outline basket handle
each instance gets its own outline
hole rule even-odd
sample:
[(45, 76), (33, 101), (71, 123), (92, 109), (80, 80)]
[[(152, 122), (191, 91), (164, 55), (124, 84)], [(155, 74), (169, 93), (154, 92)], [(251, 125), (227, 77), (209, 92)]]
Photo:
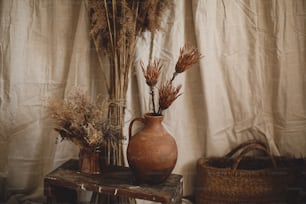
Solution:
[(272, 162), (274, 168), (277, 168), (276, 162), (274, 158), (271, 154), (267, 149), (266, 147), (260, 144), (249, 144), (239, 155), (235, 160), (233, 165), (232, 167), (233, 171), (236, 171), (240, 163), (240, 162), (247, 153), (251, 151), (258, 150), (263, 152), (267, 154), (270, 158)]
[(264, 142), (257, 140), (253, 139), (255, 140), (249, 140), (243, 143), (242, 143), (233, 149), (224, 156), (226, 158), (230, 158), (240, 150), (246, 148), (247, 146), (255, 144), (260, 145), (267, 149), (268, 149), (266, 144)]

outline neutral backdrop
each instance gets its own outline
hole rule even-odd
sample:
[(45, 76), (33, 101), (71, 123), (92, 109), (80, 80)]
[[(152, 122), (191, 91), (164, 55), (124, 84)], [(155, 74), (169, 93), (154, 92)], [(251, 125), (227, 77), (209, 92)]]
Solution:
[[(266, 141), (274, 154), (298, 157), (306, 156), (306, 33), (306, 0), (175, 0), (175, 6), (163, 20), (164, 30), (156, 35), (154, 42), (153, 57), (162, 59), (164, 66), (161, 79), (165, 80), (171, 77), (179, 54), (179, 50), (186, 42), (197, 47), (205, 57), (196, 65), (176, 78), (175, 83), (183, 85), (182, 94), (165, 113), (164, 125), (176, 140), (179, 152), (177, 164), (173, 172), (184, 175), (184, 195), (192, 195), (196, 178), (196, 161), (202, 156), (221, 156), (238, 144), (252, 138), (260, 139)], [(5, 196), (11, 200), (39, 202), (43, 201), (43, 176), (70, 158), (77, 158), (79, 148), (69, 142), (56, 143), (57, 134), (46, 112), (46, 100), (51, 97), (63, 98), (76, 86), (86, 89), (92, 97), (105, 94), (105, 87), (94, 48), (89, 37), (89, 24), (85, 1), (77, 0), (0, 0), (0, 198)], [(140, 60), (147, 62), (149, 54), (150, 34), (146, 33), (138, 42), (135, 64), (130, 76), (127, 103), (126, 127), (132, 118), (141, 116), (149, 111), (150, 97), (139, 64)], [(259, 135), (258, 131), (264, 132), (265, 137)]]

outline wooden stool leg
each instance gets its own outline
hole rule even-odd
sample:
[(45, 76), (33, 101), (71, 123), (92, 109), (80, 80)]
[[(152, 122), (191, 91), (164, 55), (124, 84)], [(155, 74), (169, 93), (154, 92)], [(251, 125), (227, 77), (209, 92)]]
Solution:
[(47, 183), (45, 183), (44, 189), (44, 193), (47, 199), (47, 203), (49, 204), (62, 203), (67, 203), (73, 204), (77, 203), (77, 193), (75, 190), (64, 188), (65, 187), (54, 186)]
[(98, 202), (99, 197), (98, 193), (94, 192), (93, 192), (91, 197), (90, 204), (97, 204)]

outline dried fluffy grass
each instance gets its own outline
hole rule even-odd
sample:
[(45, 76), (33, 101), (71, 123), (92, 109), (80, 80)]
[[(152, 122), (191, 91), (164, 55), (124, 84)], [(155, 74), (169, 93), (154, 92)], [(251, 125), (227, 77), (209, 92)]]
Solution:
[(48, 111), (51, 117), (54, 121), (56, 125), (55, 130), (60, 133), (60, 136), (62, 140), (66, 139), (71, 141), (80, 146), (87, 147), (97, 147), (101, 145), (104, 141), (105, 132), (107, 125), (107, 103), (103, 101), (93, 103), (84, 93), (78, 89), (73, 91), (67, 98), (63, 100), (53, 99), (49, 100), (48, 107)]
[[(90, 21), (91, 22), (90, 33), (96, 48), (101, 66), (108, 64), (110, 65), (109, 77), (104, 77), (110, 79), (107, 87), (111, 99), (122, 100), (125, 96), (127, 88), (128, 75), (134, 61), (136, 43), (137, 39), (143, 32), (148, 31), (154, 34), (157, 31), (162, 29), (161, 26), (162, 18), (164, 18), (165, 11), (169, 9), (173, 4), (173, 0), (88, 0), (88, 5)], [(103, 62), (102, 56), (107, 56), (108, 62)], [(120, 93), (121, 98), (118, 98), (118, 93)]]
[(161, 24), (166, 10), (167, 10), (173, 6), (173, 0), (89, 0), (88, 4), (90, 13), (91, 27), (90, 31), (94, 38), (98, 39), (98, 45), (105, 48), (112, 47), (107, 44), (112, 42), (115, 38), (119, 48), (121, 44), (120, 42), (127, 41), (127, 42), (146, 31), (153, 33), (159, 30), (162, 30)]

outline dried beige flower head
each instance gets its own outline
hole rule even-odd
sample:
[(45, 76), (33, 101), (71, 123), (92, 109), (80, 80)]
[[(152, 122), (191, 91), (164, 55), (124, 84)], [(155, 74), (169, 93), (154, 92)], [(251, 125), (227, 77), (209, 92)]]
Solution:
[(89, 145), (90, 146), (94, 146), (98, 144), (102, 144), (103, 140), (103, 135), (104, 135), (101, 129), (99, 128), (98, 130), (95, 126), (95, 124), (93, 124), (89, 123), (88, 125), (84, 127), (85, 131), (88, 136), (84, 138)]
[(158, 113), (161, 114), (163, 110), (167, 109), (181, 94), (179, 94), (179, 92), (182, 86), (180, 85), (176, 87), (174, 87), (171, 81), (166, 81), (164, 84), (163, 83), (159, 89), (159, 109)]
[(147, 66), (146, 70), (145, 70), (143, 62), (141, 62), (141, 67), (148, 86), (153, 87), (157, 84), (160, 73), (162, 66), (160, 62), (160, 60), (153, 60), (155, 61), (150, 61), (148, 65)]
[(200, 52), (196, 48), (192, 47), (188, 47), (186, 44), (184, 47), (180, 49), (180, 53), (179, 58), (176, 65), (175, 70), (176, 73), (181, 73), (185, 71), (191, 67), (191, 65), (192, 65), (199, 62), (199, 60), (203, 57)]

